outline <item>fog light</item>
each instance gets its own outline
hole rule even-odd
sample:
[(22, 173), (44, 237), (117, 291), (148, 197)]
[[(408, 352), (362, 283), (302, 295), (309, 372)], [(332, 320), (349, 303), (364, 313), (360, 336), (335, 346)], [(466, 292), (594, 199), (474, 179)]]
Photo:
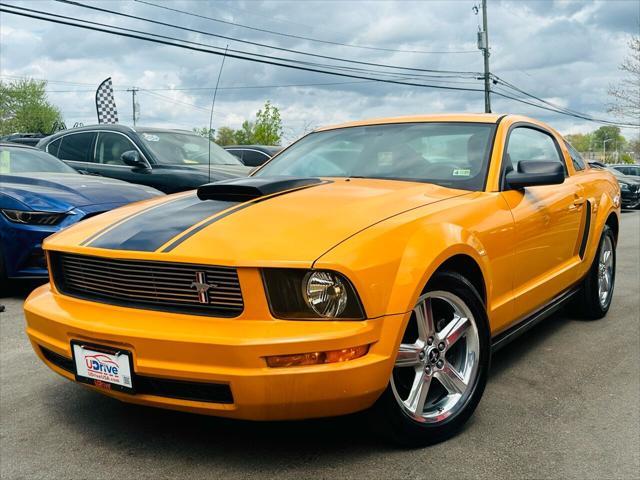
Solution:
[(274, 368), (323, 364), (343, 362), (359, 358), (365, 355), (368, 351), (370, 345), (364, 345), (353, 347), (337, 350), (322, 352), (313, 352), (298, 354), (274, 356), (266, 357), (267, 366)]

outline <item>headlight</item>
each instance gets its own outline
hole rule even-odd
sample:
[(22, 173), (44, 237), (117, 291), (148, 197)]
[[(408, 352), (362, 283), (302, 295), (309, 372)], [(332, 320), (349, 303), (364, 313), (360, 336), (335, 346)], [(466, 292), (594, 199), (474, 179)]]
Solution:
[(344, 312), (348, 299), (347, 289), (339, 276), (333, 272), (327, 271), (313, 271), (307, 273), (303, 281), (303, 297), (307, 305), (320, 316), (325, 317), (338, 317)]
[(624, 183), (620, 183), (620, 187), (621, 191), (629, 191), (630, 189), (628, 184)]
[(276, 318), (295, 319), (364, 319), (365, 315), (359, 299), (353, 287), (346, 277), (336, 272), (323, 270), (281, 269), (264, 269), (263, 274), (266, 291), (272, 313)]
[(65, 213), (54, 213), (48, 212), (26, 211), (2, 209), (2, 214), (10, 221), (14, 223), (37, 225), (55, 225), (61, 221), (66, 215)]

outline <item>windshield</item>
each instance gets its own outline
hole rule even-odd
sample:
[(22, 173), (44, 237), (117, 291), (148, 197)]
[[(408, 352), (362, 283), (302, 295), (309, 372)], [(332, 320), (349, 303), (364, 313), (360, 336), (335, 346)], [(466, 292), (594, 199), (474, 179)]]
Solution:
[(72, 173), (76, 174), (79, 173), (55, 157), (47, 153), (41, 151), (24, 148), (14, 148), (6, 146), (0, 146), (0, 174), (25, 173), (43, 172), (62, 173)]
[(495, 124), (478, 123), (449, 123), (413, 123), (352, 127), (311, 133), (281, 153), (259, 170), (256, 175), (279, 175), (301, 177), (356, 177), (405, 180), (427, 182), (444, 186), (472, 190), (483, 190)]
[(177, 164), (192, 165), (207, 165), (209, 161), (209, 147), (211, 151), (211, 165), (243, 165), (238, 159), (224, 150), (215, 143), (197, 135), (186, 133), (151, 131), (146, 132), (142, 131), (140, 137), (145, 145), (152, 151), (160, 164), (173, 165)]

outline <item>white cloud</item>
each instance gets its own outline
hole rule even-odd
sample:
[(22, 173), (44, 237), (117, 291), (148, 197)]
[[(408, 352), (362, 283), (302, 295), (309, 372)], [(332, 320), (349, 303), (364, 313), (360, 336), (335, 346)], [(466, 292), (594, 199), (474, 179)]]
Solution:
[[(377, 51), (317, 43), (248, 30), (162, 10), (138, 3), (102, 1), (90, 4), (218, 34), (294, 49), (376, 63), (451, 70), (482, 71), (482, 59), (474, 44), (479, 19), (472, 13), (473, 0), (441, 2), (347, 1), (210, 2), (202, 0), (180, 0), (162, 5), (286, 33), (347, 43), (410, 50), (473, 50), (470, 54), (433, 55)], [(627, 38), (639, 28), (638, 6), (634, 1), (553, 2), (515, 1), (489, 2), (492, 72), (552, 103), (600, 117), (607, 117), (607, 87), (623, 78), (617, 67), (627, 53)], [(95, 115), (92, 92), (105, 77), (113, 77), (121, 122), (131, 123), (131, 94), (124, 90), (134, 85), (142, 89), (212, 87), (216, 83), (221, 57), (2, 14), (0, 21), (0, 74), (49, 79), (50, 100), (61, 108), (69, 126), (75, 122), (94, 123)], [(327, 86), (219, 90), (213, 126), (229, 125), (236, 128), (268, 99), (280, 108), (289, 140), (310, 127), (360, 118), (451, 111), (482, 111), (483, 93), (436, 90), (365, 82), (228, 59), (222, 75), (221, 87), (326, 83), (335, 83)], [(200, 127), (208, 124), (212, 90), (160, 90), (140, 93), (141, 124), (182, 128)], [(267, 53), (264, 49), (47, 1), (35, 2), (13, 0), (12, 4), (190, 40), (240, 50)], [(493, 110), (528, 114), (545, 121), (564, 132), (584, 131), (599, 126), (495, 97)], [(280, 57), (295, 57), (292, 53), (268, 51)], [(471, 85), (459, 85), (483, 88), (480, 80)], [(332, 63), (303, 56), (303, 60)]]

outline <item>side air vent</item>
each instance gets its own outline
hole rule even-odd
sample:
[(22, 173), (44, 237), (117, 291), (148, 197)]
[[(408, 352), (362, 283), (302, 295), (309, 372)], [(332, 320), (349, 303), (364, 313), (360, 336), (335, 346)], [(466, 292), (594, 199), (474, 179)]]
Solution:
[(203, 185), (199, 187), (197, 191), (198, 197), (203, 200), (235, 201), (240, 202), (249, 201), (267, 195), (278, 193), (285, 191), (320, 184), (325, 182), (318, 178), (265, 177), (248, 177), (217, 182)]

